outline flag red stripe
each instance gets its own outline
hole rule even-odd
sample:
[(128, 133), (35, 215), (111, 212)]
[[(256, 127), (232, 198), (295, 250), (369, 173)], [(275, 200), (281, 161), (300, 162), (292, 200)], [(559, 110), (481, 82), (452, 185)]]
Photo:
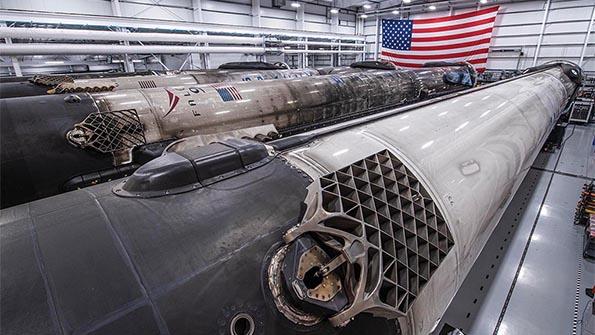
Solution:
[(482, 35), (487, 33), (491, 33), (493, 28), (487, 28), (471, 32), (457, 34), (440, 36), (430, 37), (413, 37), (411, 40), (412, 43), (417, 42), (430, 42), (450, 40), (475, 36)]
[(410, 50), (413, 51), (424, 51), (443, 50), (454, 49), (473, 46), (488, 43), (490, 43), (490, 38), (486, 38), (473, 41), (461, 43), (441, 45), (427, 46), (412, 46)]
[(242, 97), (241, 96), (235, 87), (230, 87), (230, 92), (231, 90), (232, 96), (233, 96), (238, 100), (242, 100)]
[(475, 59), (467, 61), (468, 63), (473, 64), (478, 64), (487, 63), (487, 58), (483, 58), (479, 59)]
[(495, 20), (495, 17), (484, 19), (466, 23), (459, 24), (448, 26), (429, 28), (415, 28), (415, 23), (412, 32), (413, 34), (420, 33), (430, 33), (447, 31), (472, 27), (482, 25), (489, 23), (493, 23)]
[(398, 54), (390, 52), (384, 51), (382, 53), (390, 57), (402, 59), (432, 60), (441, 59), (457, 58), (466, 57), (479, 54), (488, 53), (490, 48), (481, 48), (483, 49), (472, 50), (464, 52), (453, 53), (447, 54), (423, 55)]
[(413, 19), (414, 26), (416, 24), (425, 24), (445, 22), (461, 19), (469, 18), (471, 17), (478, 16), (498, 11), (498, 6), (493, 7), (471, 12), (464, 13), (451, 16), (437, 18), (423, 19)]
[[(417, 63), (411, 63), (395, 61), (389, 61), (392, 63), (396, 65), (404, 67), (419, 68), (423, 67), (423, 64)], [(475, 59), (467, 61), (468, 63), (473, 64), (483, 64), (487, 63), (487, 58), (483, 58), (479, 59)]]

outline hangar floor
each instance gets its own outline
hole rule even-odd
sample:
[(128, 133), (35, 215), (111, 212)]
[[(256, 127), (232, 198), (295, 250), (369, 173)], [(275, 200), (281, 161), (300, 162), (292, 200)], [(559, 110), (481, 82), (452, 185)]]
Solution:
[(573, 225), (574, 210), (584, 183), (595, 177), (595, 148), (592, 144), (595, 133), (595, 126), (568, 125), (562, 148), (553, 153), (541, 153), (534, 164), (496, 229), (458, 293), (452, 301), (441, 323), (436, 329), (442, 329), (443, 322), (462, 329), (466, 334), (481, 335), (538, 334), (542, 335), (585, 334), (595, 334), (595, 318), (592, 314), (589, 299), (584, 293), (585, 289), (595, 285), (595, 262), (582, 259), (583, 227)]

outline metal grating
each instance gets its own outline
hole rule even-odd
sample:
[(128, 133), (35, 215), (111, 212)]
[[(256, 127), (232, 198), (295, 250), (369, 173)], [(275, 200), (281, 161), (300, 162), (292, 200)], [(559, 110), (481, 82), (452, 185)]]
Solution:
[(138, 145), (146, 143), (143, 126), (135, 110), (124, 110), (115, 112), (95, 113), (89, 114), (82, 122), (77, 124), (71, 133), (76, 134), (83, 134), (84, 141), (76, 140), (76, 144), (85, 147), (91, 147), (103, 153), (109, 153), (133, 148)]
[(328, 239), (339, 240), (341, 247), (336, 250), (344, 250), (359, 241), (366, 251), (357, 262), (362, 269), (359, 279), (357, 270), (351, 272), (354, 278), (343, 278), (352, 291), (350, 295), (354, 297), (351, 306), (330, 320), (335, 324), (345, 324), (353, 316), (364, 311), (387, 317), (405, 315), (413, 302), (446, 256), (454, 244), (451, 234), (441, 213), (415, 175), (387, 150), (384, 150), (320, 178), (310, 189), (308, 208), (304, 222), (288, 231), (286, 240), (294, 238), (305, 233), (315, 233), (329, 246)]
[(53, 90), (47, 92), (53, 94), (58, 93), (68, 93), (89, 92), (93, 92), (112, 91), (116, 87), (114, 84), (107, 82), (103, 82), (96, 81), (94, 86), (86, 86), (85, 84), (69, 83), (67, 82), (58, 84)]
[(153, 80), (139, 80), (138, 83), (141, 88), (145, 89), (152, 88), (156, 88), (157, 86)]
[(65, 75), (35, 75), (31, 80), (33, 83), (46, 86), (54, 86), (58, 85), (62, 83), (73, 83), (74, 81), (72, 77)]

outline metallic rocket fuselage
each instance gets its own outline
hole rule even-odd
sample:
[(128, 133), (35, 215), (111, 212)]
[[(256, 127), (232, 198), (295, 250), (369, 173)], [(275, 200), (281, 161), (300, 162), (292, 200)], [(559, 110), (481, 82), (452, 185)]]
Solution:
[[(269, 143), (273, 147), (247, 140), (226, 141), (179, 152), (170, 152), (140, 168), (132, 177), (5, 209), (1, 213), (2, 274), (0, 324), (2, 334), (49, 333), (113, 334), (118, 333), (169, 334), (229, 334), (238, 315), (249, 316), (256, 334), (362, 334), (396, 334), (398, 326), (404, 334), (428, 334), (439, 320), (501, 216), (556, 121), (581, 81), (578, 69), (562, 65), (554, 65), (517, 78), (359, 119)], [(297, 304), (288, 312), (296, 297), (270, 290), (270, 267), (279, 248), (290, 240), (286, 236), (304, 232), (325, 250), (335, 250), (337, 231), (354, 240), (362, 240), (363, 254), (349, 254), (342, 262), (360, 261), (363, 266), (373, 268), (379, 264), (366, 256), (378, 244), (380, 255), (389, 254), (385, 242), (396, 248), (405, 242), (406, 259), (383, 260), (382, 285), (366, 287), (370, 294), (412, 291), (411, 283), (402, 283), (399, 270), (391, 280), (390, 269), (406, 266), (405, 275), (424, 277), (424, 284), (415, 281), (416, 289), (403, 310), (395, 309), (401, 300), (373, 301), (359, 306), (359, 291), (338, 314), (321, 316), (313, 326), (298, 325), (287, 316), (306, 304)], [(351, 221), (341, 221), (324, 227), (324, 234), (311, 229), (315, 217), (309, 191), (320, 184), (327, 193), (346, 198), (338, 202), (362, 207), (358, 211), (372, 212), (376, 219), (358, 217), (364, 229), (360, 231)], [(413, 229), (395, 220), (387, 231), (379, 222), (381, 209), (415, 221)], [(338, 269), (342, 291), (356, 288), (358, 273)], [(431, 275), (422, 273), (421, 266), (432, 261)], [(400, 241), (396, 233), (405, 226), (407, 241)], [(438, 245), (447, 234), (452, 240), (446, 248)], [(327, 216), (348, 218), (352, 210)], [(426, 252), (436, 249), (439, 262)], [(440, 222), (429, 223), (440, 212)], [(424, 207), (433, 214), (417, 212)], [(423, 188), (422, 199), (416, 195)], [(369, 175), (360, 178), (361, 170)]]
[[(344, 324), (356, 312), (363, 310), (374, 314), (398, 317), (404, 334), (429, 334), (438, 322), (475, 261), (564, 109), (573, 98), (580, 81), (580, 70), (572, 66), (562, 65), (544, 69), (509, 81), (463, 93), (448, 100), (422, 107), (401, 115), (388, 117), (317, 137), (315, 141), (283, 153), (284, 158), (316, 181), (350, 166), (359, 198), (354, 203), (365, 208), (365, 186), (359, 187), (355, 162), (369, 157), (386, 156), (385, 149), (393, 156), (392, 169), (383, 164), (379, 171), (382, 188), (389, 189), (394, 168), (397, 199), (387, 212), (383, 207), (385, 198), (375, 196), (370, 216), (377, 215), (380, 227), (373, 227), (374, 221), (364, 220), (365, 237), (361, 237), (368, 248), (365, 254), (369, 256), (378, 251), (382, 256), (382, 274), (377, 278), (360, 279), (379, 290), (365, 291), (367, 297), (378, 293), (379, 300), (361, 300), (329, 318), (335, 324)], [(307, 227), (303, 218), (300, 230), (307, 234), (315, 234), (326, 222), (318, 221)], [(345, 177), (347, 181), (338, 180), (340, 196), (344, 197), (350, 178), (337, 172), (337, 179)], [(338, 241), (355, 234), (340, 226), (336, 235)], [(365, 242), (366, 238), (379, 232), (383, 243)], [(359, 223), (357, 214), (346, 213), (349, 207), (340, 216)], [(316, 203), (309, 203), (305, 212), (314, 211)], [(400, 162), (408, 172), (396, 167), (395, 161)], [(389, 267), (391, 259), (396, 259), (394, 268)], [(326, 241), (333, 234), (325, 230)], [(371, 194), (378, 187), (373, 182)], [(446, 228), (439, 225), (443, 218)], [(392, 222), (383, 227), (384, 220)], [(365, 265), (374, 270), (370, 262)], [(377, 175), (368, 173), (370, 179)]]
[[(195, 85), (224, 82), (282, 79), (319, 75), (318, 71), (314, 69), (282, 69), (274, 70), (268, 69), (260, 70), (250, 69), (242, 70), (238, 69), (218, 70), (191, 70), (174, 73), (155, 74), (150, 72), (134, 74), (121, 73), (117, 74), (57, 75), (43, 75), (35, 76), (28, 81), (14, 82), (0, 82), (0, 98), (9, 98), (42, 95), (50, 93), (68, 93), (114, 91), (174, 86)], [(346, 71), (359, 71), (355, 69)]]
[(98, 94), (92, 95), (100, 113), (117, 112), (123, 110), (133, 110), (143, 124), (145, 140), (150, 143), (170, 138), (182, 138), (190, 136), (212, 134), (265, 125), (271, 125), (283, 132), (328, 122), (336, 122), (364, 112), (415, 102), (421, 99), (462, 89), (463, 85), (444, 82), (444, 76), (447, 72), (461, 69), (461, 67), (442, 67), (421, 70), (373, 71), (271, 81), (227, 83), (197, 86), (183, 86)]
[(160, 155), (166, 145), (175, 140), (188, 139), (173, 146), (174, 150), (198, 144), (207, 144), (221, 137), (254, 137), (274, 131), (293, 133), (412, 102), (467, 87), (457, 83), (445, 82), (444, 75), (451, 71), (470, 73), (466, 66), (453, 66), (423, 69), (414, 71), (404, 70), (381, 71), (375, 70), (281, 80), (269, 80), (128, 90), (114, 92), (53, 95), (6, 99), (0, 99), (2, 175), (2, 208), (124, 176), (130, 173), (138, 164)]
[(319, 72), (314, 69), (281, 69), (279, 70), (190, 70), (172, 74), (141, 76), (135, 76), (112, 78), (105, 78), (77, 79), (70, 82), (65, 82), (58, 85), (54, 90), (57, 93), (92, 92), (107, 91), (117, 91), (133, 89), (139, 89), (163, 87), (198, 85), (223, 82), (232, 82), (265, 80), (298, 78), (319, 75)]

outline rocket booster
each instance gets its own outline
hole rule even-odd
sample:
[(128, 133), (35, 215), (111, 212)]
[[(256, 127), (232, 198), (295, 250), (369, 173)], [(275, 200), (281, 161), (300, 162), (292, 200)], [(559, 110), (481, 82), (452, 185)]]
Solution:
[(314, 69), (283, 69), (273, 70), (270, 69), (266, 70), (204, 70), (200, 71), (192, 70), (172, 74), (145, 76), (120, 77), (116, 78), (86, 79), (80, 79), (69, 81), (65, 81), (57, 85), (51, 92), (52, 93), (92, 92), (109, 91), (116, 91), (132, 89), (145, 89), (149, 88), (181, 86), (197, 85), (224, 82), (233, 82), (263, 80), (297, 78), (318, 75), (320, 74)]
[(2, 207), (9, 206), (128, 175), (140, 164), (160, 155), (165, 148), (174, 151), (231, 137), (264, 139), (299, 132), (350, 119), (391, 107), (415, 102), (434, 96), (473, 86), (474, 70), (469, 65), (432, 67), (416, 70), (374, 70), (279, 80), (270, 80), (127, 90), (114, 92), (53, 95), (0, 100), (1, 118), (1, 159)]
[(90, 74), (54, 75), (35, 75), (29, 81), (15, 82), (0, 82), (0, 98), (8, 98), (59, 93), (88, 92), (117, 91), (122, 90), (207, 84), (211, 83), (278, 79), (297, 78), (307, 76), (320, 75), (319, 71), (312, 69), (285, 69), (273, 64), (253, 62), (223, 64), (218, 70), (189, 70), (180, 72), (162, 73), (148, 72), (132, 74), (121, 73), (115, 74), (100, 74), (94, 75)]

